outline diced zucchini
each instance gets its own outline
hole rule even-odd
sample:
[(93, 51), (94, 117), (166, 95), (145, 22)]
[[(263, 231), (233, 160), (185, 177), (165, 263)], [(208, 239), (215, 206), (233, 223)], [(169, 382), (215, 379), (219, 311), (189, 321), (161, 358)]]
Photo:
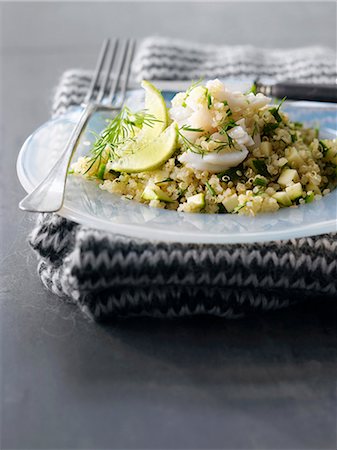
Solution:
[(309, 191), (313, 191), (314, 194), (321, 194), (321, 190), (320, 190), (319, 186), (316, 185), (311, 182), (306, 184), (306, 190)]
[(269, 179), (270, 175), (268, 171), (267, 166), (265, 161), (261, 159), (257, 159), (252, 161), (253, 165), (253, 169), (256, 173), (265, 177)]
[(281, 157), (277, 162), (278, 162), (279, 167), (282, 167), (286, 165), (287, 163), (288, 165), (288, 161), (285, 157)]
[(325, 159), (333, 164), (337, 165), (337, 151), (329, 147), (325, 155)]
[(282, 186), (284, 187), (289, 186), (295, 182), (299, 180), (298, 172), (294, 169), (292, 169), (286, 168), (285, 170), (284, 168), (277, 182)]
[(262, 141), (259, 148), (262, 155), (267, 157), (272, 155), (272, 144), (268, 141)]
[(223, 200), (223, 202), (222, 202), (224, 206), (229, 213), (233, 211), (239, 204), (238, 195), (236, 194), (234, 194), (229, 197)]
[(256, 186), (267, 186), (268, 182), (268, 181), (265, 177), (258, 175), (257, 174), (253, 181), (253, 185)]
[(286, 187), (286, 192), (291, 200), (295, 200), (302, 196), (303, 194), (302, 186), (301, 183), (297, 183), (290, 186)]
[(306, 195), (305, 199), (305, 203), (310, 203), (314, 200), (315, 196), (316, 195), (312, 192), (310, 192), (310, 193)]
[(201, 193), (197, 194), (187, 198), (187, 202), (190, 207), (190, 210), (194, 212), (200, 211), (201, 209), (205, 207), (205, 195), (204, 193)]
[(102, 179), (104, 178), (105, 168), (106, 170), (106, 165), (105, 163), (101, 163), (99, 167), (97, 173), (97, 178)]
[(145, 200), (149, 200), (149, 201), (153, 200), (157, 200), (165, 202), (171, 202), (175, 201), (173, 200), (164, 192), (157, 186), (146, 186), (142, 194), (142, 198)]
[(272, 197), (280, 204), (284, 206), (290, 206), (292, 203), (290, 198), (287, 192), (281, 191), (283, 192), (276, 192)]
[(285, 152), (285, 155), (288, 160), (289, 165), (293, 168), (297, 168), (303, 165), (304, 163), (304, 161), (300, 155), (298, 151), (295, 147), (289, 147), (291, 148), (287, 148)]
[(109, 159), (110, 155), (110, 147), (108, 146), (104, 149), (99, 157), (95, 158), (95, 160), (93, 163), (91, 158), (88, 159), (88, 166), (85, 172), (84, 172), (86, 176), (90, 178), (91, 177), (103, 178), (102, 175), (102, 172), (104, 176), (105, 166)]

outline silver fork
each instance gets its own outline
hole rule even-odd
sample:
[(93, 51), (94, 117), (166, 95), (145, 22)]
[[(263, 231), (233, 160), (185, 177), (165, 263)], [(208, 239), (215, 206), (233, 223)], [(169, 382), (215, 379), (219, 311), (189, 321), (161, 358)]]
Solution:
[[(64, 199), (67, 176), (71, 160), (75, 151), (81, 135), (91, 115), (98, 109), (106, 109), (117, 111), (121, 109), (125, 101), (126, 93), (135, 46), (135, 42), (132, 38), (120, 43), (118, 39), (114, 39), (112, 47), (110, 44), (110, 39), (106, 39), (103, 43), (97, 62), (94, 74), (87, 94), (83, 103), (83, 111), (70, 137), (64, 150), (58, 160), (44, 180), (29, 194), (19, 203), (19, 208), (23, 210), (35, 212), (55, 212), (61, 209)], [(116, 98), (118, 87), (120, 87), (120, 96), (117, 105)], [(107, 103), (102, 101), (107, 93)], [(108, 68), (104, 73), (104, 67)]]

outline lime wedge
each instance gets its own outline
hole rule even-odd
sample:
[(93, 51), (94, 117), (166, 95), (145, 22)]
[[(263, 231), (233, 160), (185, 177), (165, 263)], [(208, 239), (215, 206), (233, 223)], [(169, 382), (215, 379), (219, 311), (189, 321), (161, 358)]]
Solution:
[(168, 111), (166, 106), (165, 101), (159, 90), (151, 83), (149, 81), (143, 80), (141, 85), (145, 90), (145, 108), (148, 114), (154, 116), (157, 121), (151, 126), (144, 126), (143, 129), (147, 139), (152, 139), (160, 134), (168, 125)]
[(163, 132), (153, 139), (149, 139), (144, 134), (141, 140), (132, 142), (124, 151), (121, 158), (109, 162), (109, 169), (119, 172), (133, 173), (153, 170), (159, 167), (169, 159), (176, 149), (177, 141), (177, 131), (176, 124), (173, 123)]
[(135, 141), (129, 143), (126, 147), (122, 149), (122, 155), (119, 159), (110, 161), (109, 168), (115, 171), (132, 173), (153, 170), (159, 167), (166, 162), (175, 151), (177, 143), (177, 129), (175, 124), (168, 126), (168, 112), (163, 98), (159, 90), (148, 81), (143, 81), (142, 86), (145, 90), (145, 107), (148, 113), (152, 115), (157, 121), (150, 126), (144, 126)]

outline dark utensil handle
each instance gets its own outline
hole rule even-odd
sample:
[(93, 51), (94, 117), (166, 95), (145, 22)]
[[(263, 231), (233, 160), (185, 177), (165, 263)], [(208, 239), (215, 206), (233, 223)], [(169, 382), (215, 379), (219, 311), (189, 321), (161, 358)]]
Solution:
[(337, 84), (311, 84), (288, 82), (276, 83), (272, 85), (266, 85), (256, 82), (257, 91), (275, 97), (280, 98), (287, 97), (287, 99), (302, 100), (316, 101), (337, 103)]

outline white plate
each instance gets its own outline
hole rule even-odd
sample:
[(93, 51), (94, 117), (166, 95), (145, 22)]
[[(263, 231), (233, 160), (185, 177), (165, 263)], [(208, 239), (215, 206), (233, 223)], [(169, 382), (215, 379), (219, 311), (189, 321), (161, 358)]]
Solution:
[[(153, 208), (100, 190), (95, 182), (90, 182), (79, 177), (68, 176), (66, 195), (63, 208), (59, 211), (60, 215), (89, 227), (100, 229), (115, 233), (153, 240), (174, 241), (196, 243), (240, 243), (257, 242), (302, 237), (337, 231), (337, 190), (315, 202), (294, 208), (284, 208), (275, 213), (263, 214), (253, 217), (225, 214), (220, 215), (183, 213)], [(17, 162), (17, 171), (21, 184), (28, 193), (42, 180), (53, 165), (66, 142), (79, 116), (80, 108), (74, 108), (62, 117), (49, 121), (43, 125), (28, 138), (21, 149)], [(288, 112), (292, 120), (304, 122), (309, 125), (320, 125), (322, 138), (336, 138), (337, 105), (301, 102), (286, 102), (283, 108)], [(76, 152), (74, 159), (87, 153), (95, 138), (91, 131), (100, 132), (104, 127), (107, 114), (98, 112), (91, 119)], [(143, 92), (137, 89), (129, 92), (128, 105), (135, 108), (142, 108)], [(173, 91), (164, 92), (166, 99), (172, 97)], [(172, 91), (181, 90), (181, 86), (171, 86)]]

